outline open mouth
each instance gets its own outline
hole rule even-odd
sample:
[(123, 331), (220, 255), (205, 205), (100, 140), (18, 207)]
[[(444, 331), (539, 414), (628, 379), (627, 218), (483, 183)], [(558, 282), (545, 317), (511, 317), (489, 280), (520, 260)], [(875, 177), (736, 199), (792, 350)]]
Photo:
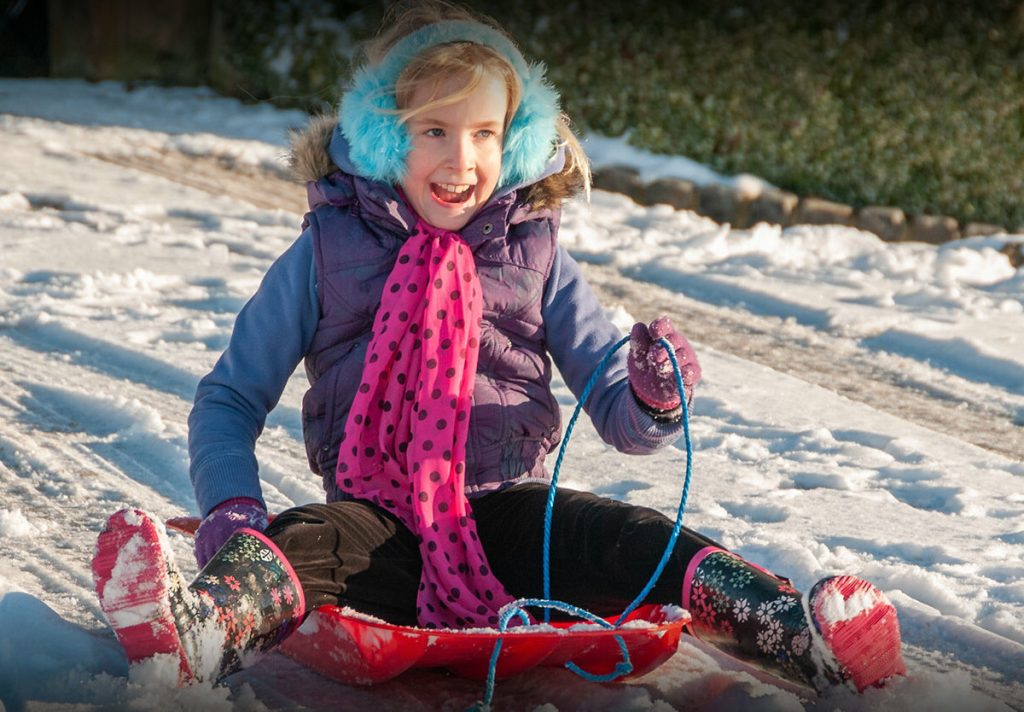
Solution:
[(431, 191), (434, 198), (444, 204), (459, 204), (464, 203), (469, 200), (474, 191), (475, 186), (470, 184), (431, 183)]

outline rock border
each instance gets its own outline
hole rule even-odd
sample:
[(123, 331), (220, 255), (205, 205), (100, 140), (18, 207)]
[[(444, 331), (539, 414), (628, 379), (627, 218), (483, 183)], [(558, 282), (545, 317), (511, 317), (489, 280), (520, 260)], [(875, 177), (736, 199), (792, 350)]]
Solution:
[[(738, 229), (748, 228), (759, 222), (778, 224), (784, 227), (802, 224), (816, 225), (835, 224), (853, 227), (874, 233), (887, 242), (917, 241), (936, 245), (966, 237), (1004, 234), (1024, 234), (1024, 225), (1011, 232), (1005, 226), (971, 221), (961, 226), (955, 218), (941, 215), (908, 214), (900, 208), (885, 206), (868, 206), (857, 209), (852, 206), (812, 196), (801, 197), (791, 192), (770, 188), (754, 198), (733, 187), (721, 184), (700, 185), (682, 178), (661, 178), (645, 183), (635, 167), (615, 164), (593, 169), (593, 188), (625, 194), (641, 205), (667, 204), (678, 210), (691, 210), (721, 223), (728, 223)], [(1024, 264), (1024, 248), (1018, 243), (1008, 243), (1003, 250), (1015, 268)]]

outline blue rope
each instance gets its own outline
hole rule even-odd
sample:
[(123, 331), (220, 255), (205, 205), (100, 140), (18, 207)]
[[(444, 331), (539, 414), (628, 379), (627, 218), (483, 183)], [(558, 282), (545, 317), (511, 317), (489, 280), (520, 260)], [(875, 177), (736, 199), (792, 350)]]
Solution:
[[(515, 600), (502, 608), (499, 614), (499, 631), (505, 633), (512, 617), (518, 616), (525, 625), (529, 625), (530, 620), (525, 608), (530, 607), (542, 607), (547, 612), (554, 609), (582, 618), (608, 629), (616, 627), (604, 619), (582, 608), (560, 601), (524, 598)], [(601, 675), (588, 672), (571, 662), (566, 663), (566, 667), (582, 678), (594, 682), (610, 682), (633, 671), (633, 666), (629, 659), (629, 653), (622, 636), (615, 635), (615, 639), (623, 656), (623, 661), (616, 664), (612, 672)], [(484, 711), (490, 710), (490, 706), (493, 696), (498, 660), (503, 643), (503, 638), (498, 637), (492, 652), (486, 684), (484, 700), (476, 704), (471, 710)]]
[[(606, 369), (609, 362), (615, 353), (630, 340), (627, 335), (615, 343), (595, 369), (579, 398), (573, 414), (567, 425), (565, 434), (560, 447), (553, 470), (546, 506), (543, 536), (543, 596), (546, 600), (551, 598), (550, 587), (550, 544), (553, 509), (556, 495), (558, 478), (564, 456), (576, 422), (581, 411), (596, 383)], [(550, 611), (546, 609), (544, 621), (550, 622)]]
[(690, 430), (688, 405), (680, 368), (673, 347), (664, 337), (658, 340), (666, 349), (674, 370), (678, 389), (681, 397), (681, 407), (686, 457), (685, 476), (676, 518), (671, 535), (658, 565), (642, 591), (624, 611), (615, 622), (616, 627), (642, 603), (656, 584), (670, 559), (680, 533), (691, 481), (693, 453)]
[[(613, 624), (579, 607), (550, 598), (550, 549), (551, 525), (558, 478), (565, 452), (577, 419), (593, 388), (614, 354), (629, 341), (628, 335), (616, 343), (600, 362), (586, 385), (569, 422), (553, 469), (545, 513), (543, 556), (543, 599), (519, 599), (503, 607), (499, 620), (499, 632), (505, 632), (512, 617), (517, 615), (527, 626), (530, 622), (525, 607), (544, 607), (544, 622), (550, 622), (550, 610), (555, 609), (588, 620), (610, 629), (618, 628), (623, 622), (646, 598), (659, 579), (672, 554), (681, 529), (692, 473), (693, 451), (690, 430), (688, 405), (680, 368), (672, 345), (666, 338), (660, 338), (658, 342), (666, 351), (673, 366), (676, 383), (680, 395), (686, 455), (685, 477), (674, 526), (662, 557), (641, 593), (634, 599)], [(584, 679), (597, 682), (608, 682), (627, 674), (634, 669), (623, 636), (614, 636), (624, 658), (610, 674), (596, 675), (583, 670), (570, 661), (565, 666)], [(484, 699), (472, 708), (483, 712), (490, 710), (498, 662), (503, 640), (500, 636), (496, 641), (491, 656)]]

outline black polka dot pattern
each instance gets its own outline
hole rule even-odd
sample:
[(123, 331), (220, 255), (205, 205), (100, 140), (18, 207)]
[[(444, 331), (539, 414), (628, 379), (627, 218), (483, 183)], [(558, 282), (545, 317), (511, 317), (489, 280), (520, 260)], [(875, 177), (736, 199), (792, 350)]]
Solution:
[(473, 255), (459, 235), (420, 224), (402, 248), (384, 288), (364, 366), (364, 373), (345, 426), (349, 446), (340, 453), (337, 471), (338, 486), (355, 497), (373, 501), (400, 518), (417, 537), (424, 563), (417, 601), (419, 625), (430, 628), (481, 627), (492, 626), (499, 608), (513, 599), (492, 574), (479, 540), (465, 489), (465, 463), (470, 407), (478, 357), (481, 316), (480, 290)]

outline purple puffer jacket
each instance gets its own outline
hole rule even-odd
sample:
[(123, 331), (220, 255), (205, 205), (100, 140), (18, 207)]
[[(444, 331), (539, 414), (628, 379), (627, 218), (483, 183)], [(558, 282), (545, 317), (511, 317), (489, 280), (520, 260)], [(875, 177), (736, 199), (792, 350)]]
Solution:
[[(560, 409), (550, 390), (552, 367), (544, 347), (545, 330), (541, 314), (542, 296), (555, 254), (558, 212), (550, 210), (532, 212), (511, 192), (490, 200), (460, 233), (473, 251), (484, 298), (480, 351), (467, 446), (466, 493), (487, 491), (524, 478), (544, 478), (543, 457), (559, 441)], [(304, 227), (312, 233), (321, 317), (304, 365), (312, 385), (304, 396), (302, 410), (305, 442), (311, 469), (322, 475), (329, 502), (343, 497), (334, 480), (340, 437), (358, 386), (374, 320), (385, 282), (395, 262), (400, 247), (411, 232), (417, 218), (394, 187), (336, 171), (309, 186), (310, 208)]]
[[(331, 139), (334, 124), (318, 120), (293, 143), (293, 168), (306, 181), (312, 207), (302, 236), (270, 266), (258, 289), (237, 316), (229, 344), (211, 371), (199, 381), (189, 421), (190, 474), (202, 516), (224, 500), (245, 496), (263, 502), (255, 445), (297, 364), (304, 359), (310, 386), (303, 400), (302, 426), (310, 467), (323, 477), (328, 500), (340, 498), (334, 483), (339, 438), (361, 374), (372, 323), (386, 277), (415, 218), (392, 187), (353, 176), (342, 143)], [(496, 194), (462, 232), (472, 249), (484, 292), (484, 324), (468, 446), (467, 494), (473, 495), (526, 479), (544, 478), (543, 457), (559, 442), (559, 410), (549, 388), (554, 363), (571, 391), (579, 398), (598, 364), (622, 334), (607, 318), (573, 259), (556, 242), (559, 211), (531, 211), (513, 191)], [(657, 422), (637, 404), (628, 387), (625, 351), (618, 351), (594, 386), (585, 408), (600, 437), (622, 453), (645, 454), (676, 441), (682, 426)], [(565, 192), (557, 161), (551, 162), (552, 178), (530, 186), (531, 198), (544, 205), (559, 205)]]

